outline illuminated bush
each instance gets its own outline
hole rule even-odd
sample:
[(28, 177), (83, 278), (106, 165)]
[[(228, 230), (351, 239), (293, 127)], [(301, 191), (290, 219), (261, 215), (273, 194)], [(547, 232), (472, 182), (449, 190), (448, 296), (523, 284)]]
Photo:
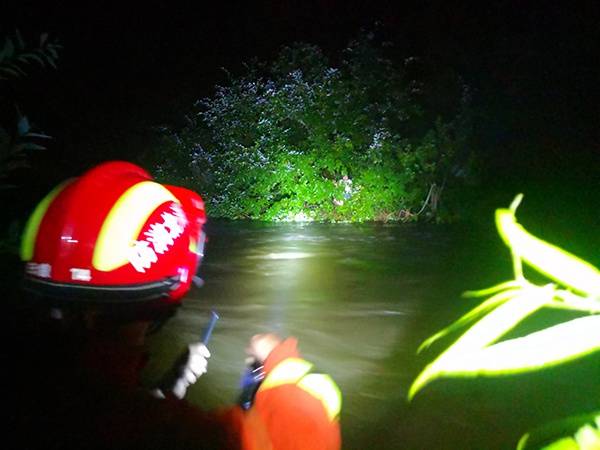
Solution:
[(252, 64), (245, 75), (231, 78), (229, 85), (217, 87), (214, 96), (198, 102), (196, 113), (187, 128), (170, 132), (170, 142), (161, 156), (156, 172), (167, 178), (176, 177), (206, 195), (212, 216), (274, 220), (322, 220), (347, 221), (412, 219), (421, 212), (429, 217), (437, 217), (448, 202), (440, 202), (441, 194), (449, 191), (464, 168), (457, 165), (458, 156), (465, 160), (468, 131), (466, 116), (467, 90), (453, 77), (443, 103), (451, 107), (431, 108), (430, 85), (408, 76), (408, 71), (418, 63), (410, 58), (400, 68), (384, 57), (382, 50), (374, 45), (372, 37), (365, 37), (347, 47), (338, 66), (333, 66), (317, 47), (301, 44), (284, 48), (272, 64)]

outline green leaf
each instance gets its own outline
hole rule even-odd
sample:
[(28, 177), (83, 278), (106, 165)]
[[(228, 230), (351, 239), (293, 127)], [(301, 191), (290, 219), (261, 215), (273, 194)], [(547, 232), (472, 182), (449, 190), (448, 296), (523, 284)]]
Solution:
[[(17, 78), (21, 75), (19, 72), (9, 67), (0, 67), (0, 71), (3, 72), (7, 73), (10, 75), (12, 75), (12, 77)], [(2, 79), (8, 79), (7, 77), (3, 77)]]
[(489, 375), (495, 374), (499, 375), (529, 371), (551, 366), (584, 356), (600, 350), (600, 315), (580, 317), (527, 335), (523, 337), (503, 341), (483, 349), (456, 355), (445, 362), (443, 369), (444, 373), (458, 373), (472, 375), (484, 374)]
[(595, 428), (590, 425), (585, 425), (578, 430), (575, 434), (575, 439), (580, 449), (585, 450), (600, 450), (600, 430)]
[(547, 306), (559, 309), (565, 309), (573, 311), (579, 311), (586, 312), (590, 314), (600, 314), (600, 299), (596, 299), (588, 297), (583, 298), (568, 291), (562, 290), (557, 290), (555, 293), (555, 298), (553, 302)]
[(549, 445), (542, 448), (541, 450), (582, 450), (581, 448), (573, 438), (569, 437), (567, 438), (563, 438), (557, 441), (556, 441)]
[(26, 150), (46, 150), (46, 147), (45, 147), (41, 145), (29, 142), (23, 144), (23, 148)]
[(34, 133), (30, 132), (25, 135), (25, 137), (37, 138), (46, 139), (52, 139), (52, 136), (47, 135), (42, 133)]
[(597, 450), (600, 446), (600, 411), (596, 411), (591, 413), (568, 417), (545, 424), (524, 435), (518, 442), (517, 450), (552, 449), (569, 448), (590, 450), (592, 449)]
[(18, 75), (26, 75), (26, 73), (19, 65), (12, 63), (10, 63), (6, 66), (12, 69), (18, 73)]
[[(48, 57), (47, 59), (47, 62), (52, 68), (57, 69), (56, 63), (55, 62), (55, 58), (57, 58), (57, 56), (56, 56), (53, 58)], [(54, 53), (56, 53), (55, 51)]]
[(59, 59), (58, 58), (58, 53), (55, 47), (56, 46), (49, 46), (47, 49), (48, 51), (51, 55), (53, 60)]
[(416, 352), (419, 353), (430, 346), (431, 344), (444, 336), (474, 320), (500, 304), (515, 296), (518, 290), (514, 289), (512, 290), (504, 291), (499, 293), (485, 301), (464, 315), (459, 319), (447, 327), (432, 336), (423, 342)]
[(510, 280), (485, 289), (473, 291), (465, 291), (462, 295), (467, 298), (480, 297), (487, 296), (508, 288), (515, 288), (523, 286), (523, 282), (519, 280)]
[(513, 328), (521, 321), (542, 307), (552, 299), (552, 291), (547, 288), (530, 288), (524, 290), (518, 295), (507, 301), (482, 318), (470, 328), (451, 346), (421, 372), (410, 387), (408, 398), (412, 399), (416, 393), (433, 380), (442, 376), (473, 376), (480, 373), (484, 373), (485, 366), (479, 367), (480, 370), (473, 371), (472, 363), (462, 368), (461, 363), (465, 355), (476, 353), (497, 340)]
[(8, 36), (5, 40), (5, 42), (4, 46), (0, 54), (0, 61), (12, 58), (14, 53), (14, 46), (12, 41)]
[(40, 66), (44, 67), (45, 63), (43, 59), (38, 55), (34, 53), (29, 53), (21, 55), (20, 54), (19, 60), (25, 61), (30, 60), (36, 61)]
[[(515, 206), (511, 209), (496, 209), (496, 223), (500, 236), (516, 257), (524, 261), (538, 271), (551, 279), (580, 293), (592, 296), (600, 297), (600, 272), (596, 267), (560, 248), (544, 241), (530, 234), (517, 222), (514, 213)], [(519, 199), (518, 195), (513, 204)]]
[[(451, 376), (470, 377), (482, 375), (501, 375), (531, 371), (562, 363), (596, 352), (600, 350), (600, 315), (595, 315), (575, 319), (525, 336), (504, 341), (482, 349), (464, 350), (453, 346), (444, 353), (431, 365), (417, 379), (411, 388), (412, 397), (420, 388), (433, 379), (442, 376)], [(525, 303), (522, 298), (520, 302)], [(521, 315), (526, 311), (522, 310)]]

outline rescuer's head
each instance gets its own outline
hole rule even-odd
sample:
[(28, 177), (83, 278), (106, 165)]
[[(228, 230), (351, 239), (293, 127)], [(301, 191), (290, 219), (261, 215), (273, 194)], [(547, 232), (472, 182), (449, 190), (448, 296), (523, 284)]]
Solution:
[(251, 338), (246, 349), (247, 356), (253, 360), (253, 361), (262, 365), (274, 348), (278, 346), (283, 340), (277, 335), (273, 333), (265, 333), (263, 334), (257, 334), (251, 337)]
[(84, 308), (93, 310), (110, 311), (133, 318), (159, 311), (172, 311), (189, 289), (202, 258), (205, 238), (203, 228), (206, 218), (203, 201), (199, 195), (186, 189), (157, 183), (141, 168), (128, 162), (107, 162), (93, 168), (79, 177), (65, 181), (51, 191), (37, 206), (26, 224), (21, 247), (21, 258), (25, 263), (24, 290), (49, 307), (68, 308)]

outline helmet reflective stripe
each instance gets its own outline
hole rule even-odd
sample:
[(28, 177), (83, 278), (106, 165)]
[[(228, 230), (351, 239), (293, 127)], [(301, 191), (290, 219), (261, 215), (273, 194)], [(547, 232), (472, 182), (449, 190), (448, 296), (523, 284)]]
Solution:
[(20, 256), (23, 261), (28, 261), (33, 258), (36, 240), (40, 225), (49, 207), (55, 198), (63, 191), (65, 187), (71, 183), (75, 179), (70, 179), (61, 183), (52, 190), (46, 196), (36, 207), (34, 211), (28, 220), (23, 232), (20, 251)]
[(312, 369), (313, 365), (303, 359), (297, 358), (287, 358), (275, 367), (268, 375), (261, 385), (259, 391), (279, 386), (285, 384), (295, 384)]
[(333, 380), (329, 375), (316, 373), (306, 375), (297, 383), (298, 387), (302, 388), (313, 396), (321, 401), (324, 406), (330, 420), (334, 420), (340, 413), (341, 407), (341, 394), (340, 390)]
[(157, 183), (149, 181), (144, 181), (136, 184), (123, 193), (114, 205), (104, 221), (98, 236), (94, 250), (92, 264), (95, 269), (102, 271), (110, 271), (129, 263), (128, 255), (131, 247), (138, 237), (144, 225), (153, 212), (162, 204), (168, 201), (179, 202), (169, 190)]
[(190, 252), (197, 253), (198, 245), (197, 241), (194, 238), (190, 237), (189, 242), (188, 249)]
[(260, 386), (258, 392), (273, 388), (287, 384), (294, 384), (308, 393), (315, 398), (321, 401), (329, 419), (333, 420), (340, 414), (341, 406), (341, 391), (333, 380), (329, 375), (317, 373), (309, 373), (314, 366), (310, 363), (300, 358), (288, 358), (276, 366), (269, 374)]

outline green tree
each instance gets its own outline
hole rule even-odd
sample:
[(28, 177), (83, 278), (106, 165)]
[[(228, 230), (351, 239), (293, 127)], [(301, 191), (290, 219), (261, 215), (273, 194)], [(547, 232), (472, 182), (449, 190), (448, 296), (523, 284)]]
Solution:
[(213, 216), (270, 220), (326, 220), (331, 221), (410, 220), (418, 217), (448, 217), (450, 201), (442, 201), (442, 192), (464, 174), (469, 135), (467, 88), (455, 77), (455, 88), (444, 101), (453, 105), (443, 111), (428, 106), (426, 99), (434, 87), (409, 75), (417, 60), (409, 59), (400, 65), (385, 57), (384, 47), (376, 44), (373, 36), (366, 34), (348, 45), (336, 66), (315, 45), (299, 44), (283, 48), (273, 63), (251, 63), (243, 76), (231, 77), (228, 86), (218, 86), (214, 95), (199, 102), (188, 126), (178, 130), (170, 130), (168, 142), (161, 151), (156, 165), (159, 176), (174, 177), (204, 193)]

